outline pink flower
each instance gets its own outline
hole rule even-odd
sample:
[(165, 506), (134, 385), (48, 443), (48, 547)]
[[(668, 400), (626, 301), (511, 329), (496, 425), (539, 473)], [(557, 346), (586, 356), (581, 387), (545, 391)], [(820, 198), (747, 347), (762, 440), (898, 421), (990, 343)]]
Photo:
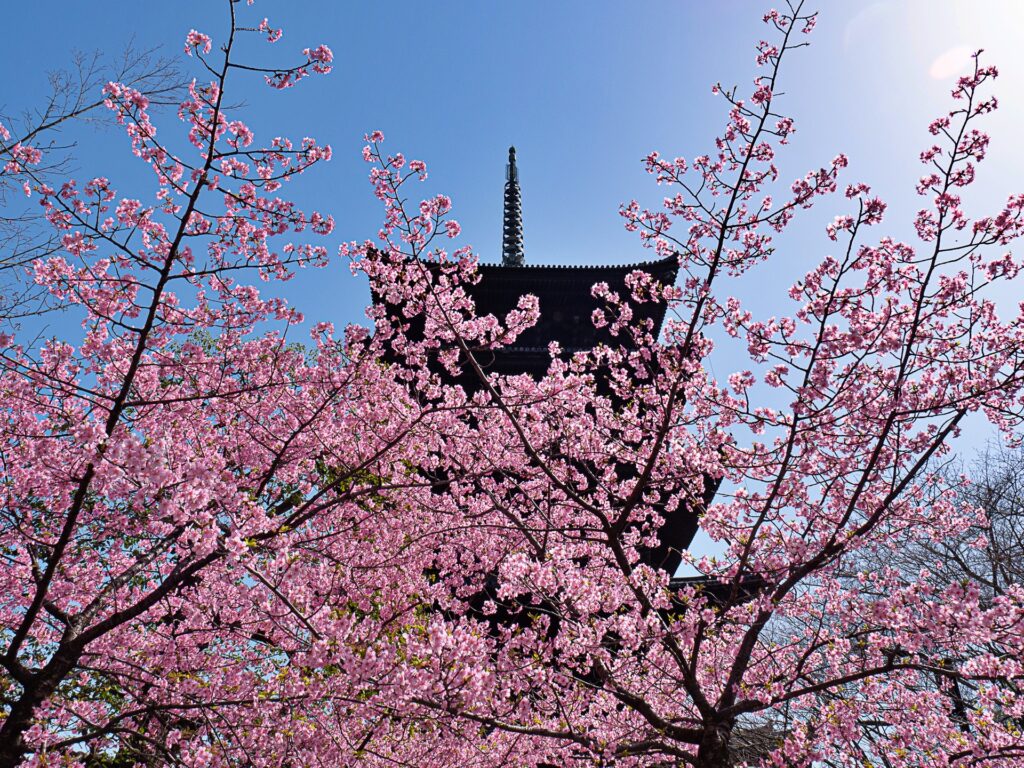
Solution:
[(320, 74), (325, 74), (330, 72), (332, 68), (330, 64), (333, 60), (333, 54), (330, 48), (325, 45), (321, 45), (313, 49), (308, 48), (304, 49), (303, 53), (309, 60), (312, 63), (313, 71)]
[(203, 53), (210, 53), (212, 46), (211, 38), (207, 35), (192, 29), (187, 35), (184, 50), (189, 56), (193, 55), (193, 49), (201, 49)]
[(70, 253), (79, 257), (88, 252), (96, 250), (96, 246), (90, 238), (85, 237), (81, 231), (77, 231), (62, 236), (62, 246)]
[(409, 161), (409, 167), (410, 171), (415, 172), (421, 181), (427, 178), (426, 164), (422, 161), (418, 160)]
[(4, 166), (4, 170), (9, 173), (17, 173), (25, 170), (28, 166), (38, 164), (42, 159), (42, 152), (36, 148), (19, 142), (9, 149), (9, 153), (11, 158)]
[(270, 27), (268, 19), (264, 18), (258, 27), (257, 30), (266, 34), (268, 42), (274, 43), (281, 39), (283, 32), (281, 28), (275, 29)]
[(772, 93), (768, 83), (759, 82), (755, 91), (751, 98), (754, 103), (760, 105), (767, 104), (772, 99)]

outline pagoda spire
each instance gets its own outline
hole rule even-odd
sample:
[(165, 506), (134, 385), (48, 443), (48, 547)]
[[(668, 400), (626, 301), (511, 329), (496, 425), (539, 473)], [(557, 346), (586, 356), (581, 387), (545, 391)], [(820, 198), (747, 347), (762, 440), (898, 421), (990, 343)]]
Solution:
[(515, 146), (511, 146), (509, 150), (504, 197), (504, 218), (503, 227), (502, 266), (523, 266), (524, 261), (521, 201)]

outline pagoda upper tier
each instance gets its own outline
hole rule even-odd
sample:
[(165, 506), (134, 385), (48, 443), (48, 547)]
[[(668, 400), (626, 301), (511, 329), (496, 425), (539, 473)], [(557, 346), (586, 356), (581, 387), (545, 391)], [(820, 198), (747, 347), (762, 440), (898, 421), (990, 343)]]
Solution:
[[(662, 285), (674, 285), (679, 264), (673, 256), (658, 261), (619, 265), (554, 266), (550, 265), (479, 265), (481, 280), (467, 289), (477, 305), (477, 315), (494, 314), (499, 317), (515, 308), (521, 296), (531, 294), (539, 299), (540, 318), (535, 325), (521, 333), (513, 345), (481, 356), (480, 363), (487, 371), (502, 374), (528, 374), (538, 378), (546, 372), (550, 362), (549, 344), (555, 340), (566, 353), (589, 349), (602, 342), (611, 343), (612, 338), (606, 329), (596, 329), (592, 319), (593, 310), (603, 307), (603, 302), (592, 295), (592, 287), (598, 282), (605, 282), (612, 291), (627, 297), (626, 276), (635, 270), (644, 271)], [(665, 313), (665, 304), (660, 302), (646, 302), (632, 307), (637, 320), (652, 319), (656, 331), (660, 331)], [(614, 340), (619, 344), (626, 343), (626, 338), (621, 335)]]

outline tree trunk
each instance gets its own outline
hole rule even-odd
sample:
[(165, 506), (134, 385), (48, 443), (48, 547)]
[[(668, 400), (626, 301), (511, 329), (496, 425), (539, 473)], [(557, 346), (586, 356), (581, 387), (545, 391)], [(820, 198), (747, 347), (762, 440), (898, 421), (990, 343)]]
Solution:
[(65, 649), (60, 649), (45, 667), (34, 674), (24, 688), (21, 695), (12, 706), (9, 715), (0, 728), (0, 768), (15, 768), (22, 763), (28, 751), (24, 736), (33, 723), (34, 711), (49, 698), (78, 662), (80, 653), (70, 653)]
[(729, 748), (733, 729), (732, 724), (713, 724), (706, 727), (703, 738), (698, 748), (696, 768), (732, 768), (733, 763)]

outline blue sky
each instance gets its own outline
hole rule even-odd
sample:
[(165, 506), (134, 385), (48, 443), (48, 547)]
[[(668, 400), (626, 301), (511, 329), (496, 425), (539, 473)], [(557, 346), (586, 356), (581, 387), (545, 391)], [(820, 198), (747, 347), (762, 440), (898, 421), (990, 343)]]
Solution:
[[(466, 240), (485, 261), (499, 257), (504, 163), (509, 143), (517, 145), (523, 194), (526, 258), (534, 263), (634, 262), (647, 256), (620, 222), (618, 204), (633, 198), (655, 205), (663, 193), (642, 170), (640, 159), (651, 150), (689, 157), (709, 151), (725, 113), (709, 88), (715, 81), (747, 87), (754, 72), (752, 46), (762, 33), (761, 15), (768, 5), (748, 0), (615, 2), (607, 0), (424, 3), (258, 0), (254, 8), (238, 7), (256, 23), (265, 16), (286, 32), (273, 48), (252, 41), (261, 61), (288, 64), (303, 47), (326, 42), (335, 51), (335, 72), (276, 95), (257, 82), (235, 81), (235, 96), (248, 102), (243, 114), (259, 135), (313, 136), (334, 146), (335, 160), (302, 177), (292, 191), (301, 204), (334, 213), (337, 241), (373, 237), (381, 217), (360, 156), (363, 133), (379, 128), (388, 135), (388, 148), (428, 161), (431, 178), (424, 191), (451, 195)], [(949, 86), (973, 48), (984, 47), (1003, 72), (996, 84), (1002, 107), (988, 125), (995, 138), (971, 210), (988, 213), (1011, 192), (1024, 188), (1024, 158), (1017, 145), (1024, 108), (1024, 51), (1015, 43), (1024, 33), (1024, 4), (1013, 0), (820, 0), (820, 22), (809, 49), (797, 51), (784, 67), (782, 108), (797, 118), (794, 146), (779, 158), (785, 179), (794, 179), (844, 150), (852, 159), (845, 181), (866, 180), (890, 203), (888, 221), (877, 232), (908, 238), (919, 201), (913, 193), (928, 122), (947, 107)], [(72, 49), (104, 51), (115, 56), (132, 38), (140, 48), (161, 45), (176, 56), (192, 26), (222, 40), (226, 17), (225, 0), (158, 2), (54, 0), (6, 8), (7, 34), (0, 58), (6, 76), (0, 104), (9, 114), (37, 102), (47, 70), (67, 64)], [(788, 311), (784, 289), (830, 249), (823, 225), (844, 210), (839, 199), (822, 202), (781, 240), (776, 258), (735, 289), (757, 311), (770, 314)], [(362, 321), (367, 289), (340, 264), (325, 272), (300, 274), (287, 292), (311, 320)], [(124, 195), (146, 197), (152, 190), (147, 170), (131, 156), (119, 131), (89, 129), (76, 133), (79, 177), (107, 175)], [(184, 135), (171, 111), (157, 120), (164, 136)]]
[[(748, 84), (753, 71), (751, 48), (761, 30), (762, 3), (733, 0), (712, 3), (654, 0), (637, 4), (606, 1), (386, 3), (260, 1), (243, 12), (285, 28), (285, 37), (269, 53), (286, 62), (306, 45), (327, 42), (337, 56), (333, 75), (308, 81), (279, 96), (242, 83), (252, 125), (264, 135), (312, 135), (334, 146), (336, 160), (301, 180), (297, 197), (335, 213), (340, 240), (371, 237), (380, 218), (359, 157), (362, 133), (378, 128), (388, 135), (388, 146), (429, 162), (432, 189), (452, 195), (466, 238), (484, 259), (496, 257), (500, 244), (500, 213), (505, 153), (510, 142), (519, 147), (528, 261), (538, 262), (633, 261), (643, 256), (635, 237), (624, 232), (616, 212), (620, 202), (635, 197), (654, 204), (662, 192), (643, 173), (639, 160), (652, 149), (689, 157), (707, 151), (724, 114), (708, 88), (714, 82)], [(987, 47), (1004, 72), (998, 84), (1004, 107), (991, 124), (997, 137), (985, 178), (993, 200), (1003, 198), (1024, 169), (1015, 142), (1024, 101), (1024, 56), (1010, 44), (1024, 29), (1024, 7), (1012, 2), (897, 1), (865, 3), (824, 0), (812, 48), (796, 52), (784, 74), (785, 104), (798, 119), (795, 145), (780, 161), (787, 178), (799, 175), (842, 150), (852, 157), (847, 179), (865, 179), (891, 200), (891, 228), (906, 232), (927, 121), (945, 105), (956, 62), (938, 79), (929, 73), (937, 59), (959, 48)], [(7, 10), (9, 34), (0, 55), (6, 77), (0, 102), (9, 112), (34, 102), (48, 68), (64, 65), (72, 48), (118, 53), (133, 36), (138, 46), (163, 45), (175, 55), (191, 26), (218, 37), (224, 28), (225, 3), (215, 0), (177, 0), (173, 3), (54, 0), (45, 4), (16, 4)], [(359, 319), (364, 289), (341, 270), (298, 280), (294, 293), (308, 313), (343, 321)], [(110, 131), (82, 135), (80, 175), (109, 175), (125, 192), (146, 193), (147, 176), (121, 145), (122, 137)], [(779, 254), (780, 286), (827, 249), (821, 226), (839, 212), (838, 203), (821, 206), (804, 219), (810, 238), (808, 255)], [(164, 132), (181, 133), (171, 114), (161, 119)]]

